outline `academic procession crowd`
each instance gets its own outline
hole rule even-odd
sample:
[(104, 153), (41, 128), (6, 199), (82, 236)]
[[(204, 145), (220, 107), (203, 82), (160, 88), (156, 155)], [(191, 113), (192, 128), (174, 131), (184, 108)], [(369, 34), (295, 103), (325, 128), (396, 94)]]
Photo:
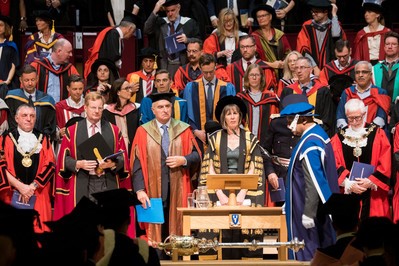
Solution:
[[(399, 158), (399, 34), (384, 26), (384, 10), (379, 1), (365, 0), (361, 7), (367, 24), (350, 44), (338, 19), (339, 10), (334, 0), (306, 0), (312, 18), (302, 24), (295, 47), (291, 46), (284, 32), (274, 27), (295, 7), (296, 1), (207, 1), (207, 14), (215, 30), (206, 37), (200, 21), (180, 15), (183, 0), (157, 0), (148, 16), (141, 15), (142, 1), (136, 1), (133, 5), (110, 1), (110, 25), (98, 34), (81, 76), (71, 61), (74, 46), (60, 34), (54, 31), (54, 16), (60, 14), (63, 1), (46, 0), (47, 10), (34, 13), (37, 30), (19, 52), (12, 38), (12, 22), (8, 16), (0, 15), (0, 151), (0, 233), (0, 238), (5, 241), (0, 250), (6, 265), (20, 265), (36, 261), (41, 264), (76, 265), (158, 265), (164, 254), (153, 249), (171, 234), (182, 235), (182, 215), (176, 208), (187, 207), (187, 197), (197, 186), (207, 186), (207, 174), (254, 174), (258, 176), (258, 189), (236, 191), (237, 205), (243, 205), (250, 200), (252, 207), (280, 206), (286, 215), (288, 239), (305, 240), (305, 248), (297, 252), (289, 251), (289, 258), (318, 265), (398, 265), (397, 222), (399, 218), (399, 185), (396, 181)], [(139, 29), (148, 37), (150, 44), (139, 51), (140, 69), (121, 78), (123, 40), (137, 34)], [(198, 232), (199, 236), (222, 238), (224, 242), (263, 241), (263, 230), (213, 230), (211, 221), (208, 229)], [(165, 223), (138, 223), (133, 205), (150, 206), (152, 198), (161, 198)], [(224, 252), (223, 259), (262, 258), (263, 252), (238, 249)], [(214, 204), (228, 205), (228, 190), (207, 190)], [(286, 189), (283, 200), (273, 202), (269, 191)], [(0, 14), (10, 13), (10, 4), (4, 4)], [(19, 63), (20, 53), (26, 52), (25, 62)]]

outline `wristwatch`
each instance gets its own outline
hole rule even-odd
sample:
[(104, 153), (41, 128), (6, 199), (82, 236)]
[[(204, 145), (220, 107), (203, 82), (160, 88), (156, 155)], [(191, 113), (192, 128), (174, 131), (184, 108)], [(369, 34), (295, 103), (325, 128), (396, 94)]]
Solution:
[(19, 19), (22, 21), (27, 19), (27, 18), (23, 16)]
[(37, 187), (38, 189), (38, 184), (36, 182), (32, 182), (31, 185), (33, 185), (36, 191)]

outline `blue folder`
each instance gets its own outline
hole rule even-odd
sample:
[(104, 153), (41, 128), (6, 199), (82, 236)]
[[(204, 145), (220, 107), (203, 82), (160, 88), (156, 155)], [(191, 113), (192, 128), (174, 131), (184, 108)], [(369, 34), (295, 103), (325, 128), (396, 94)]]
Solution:
[(270, 197), (272, 202), (281, 202), (285, 201), (285, 186), (283, 178), (278, 178), (279, 187), (278, 189), (274, 189), (269, 183), (269, 189)]
[(183, 33), (179, 32), (172, 35), (165, 37), (165, 42), (167, 51), (169, 55), (174, 54), (178, 52), (182, 51), (186, 49), (186, 45), (183, 43), (181, 43), (177, 42), (177, 37)]
[(36, 195), (32, 195), (27, 203), (23, 203), (22, 201), (19, 201), (20, 193), (16, 190), (14, 190), (11, 201), (11, 203), (10, 205), (18, 209), (34, 209), (34, 207), (36, 200)]
[(164, 222), (164, 217), (162, 199), (160, 198), (150, 198), (151, 206), (146, 209), (145, 209), (141, 206), (143, 205), (136, 205), (137, 218), (138, 222), (152, 223), (159, 224), (163, 224)]
[(355, 161), (352, 166), (349, 179), (352, 180), (353, 180), (356, 178), (367, 178), (372, 174), (374, 173), (375, 169), (375, 167), (369, 164), (357, 162)]

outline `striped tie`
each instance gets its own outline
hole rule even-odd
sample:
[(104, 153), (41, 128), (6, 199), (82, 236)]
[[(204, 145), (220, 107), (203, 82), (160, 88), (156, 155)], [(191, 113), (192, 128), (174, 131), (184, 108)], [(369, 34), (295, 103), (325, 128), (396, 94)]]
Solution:
[(147, 78), (146, 83), (147, 81), (146, 88), (146, 96), (150, 95), (152, 91), (152, 82), (151, 78), (152, 76), (150, 72), (148, 75), (147, 73)]

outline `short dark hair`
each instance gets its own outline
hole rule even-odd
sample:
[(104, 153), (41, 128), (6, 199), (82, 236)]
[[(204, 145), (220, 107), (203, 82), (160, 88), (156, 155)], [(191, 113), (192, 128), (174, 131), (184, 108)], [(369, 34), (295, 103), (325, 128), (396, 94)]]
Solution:
[(201, 39), (195, 38), (190, 38), (188, 42), (187, 41), (187, 45), (191, 43), (198, 43), (200, 47), (200, 50), (203, 50), (203, 41)]
[(37, 70), (31, 65), (28, 64), (24, 65), (24, 66), (22, 70), (22, 73), (20, 74), (27, 74), (36, 73), (37, 75)]
[(393, 31), (388, 31), (390, 32), (385, 33), (384, 38), (384, 43), (385, 43), (387, 38), (392, 37), (397, 39), (399, 43), (399, 35), (398, 33)]
[(205, 54), (202, 55), (199, 60), (199, 66), (202, 67), (204, 65), (210, 65), (212, 63), (216, 64), (215, 57), (213, 55), (205, 53)]
[(71, 85), (72, 82), (80, 82), (84, 84), (85, 81), (84, 78), (79, 75), (75, 74), (71, 74), (73, 75), (70, 75), (68, 79), (68, 83), (66, 84)]
[(159, 69), (155, 74), (155, 80), (156, 78), (159, 74), (168, 74), (168, 78), (171, 79), (171, 76), (169, 72), (167, 71), (169, 70), (163, 69)]
[(251, 35), (243, 35), (245, 36), (241, 36), (239, 39), (239, 43), (241, 43), (241, 41), (249, 39), (252, 40), (252, 41), (255, 45), (255, 38)]
[(349, 50), (350, 50), (350, 44), (348, 40), (344, 40), (340, 39), (335, 42), (335, 50), (337, 50), (337, 52), (342, 52), (345, 47)]

